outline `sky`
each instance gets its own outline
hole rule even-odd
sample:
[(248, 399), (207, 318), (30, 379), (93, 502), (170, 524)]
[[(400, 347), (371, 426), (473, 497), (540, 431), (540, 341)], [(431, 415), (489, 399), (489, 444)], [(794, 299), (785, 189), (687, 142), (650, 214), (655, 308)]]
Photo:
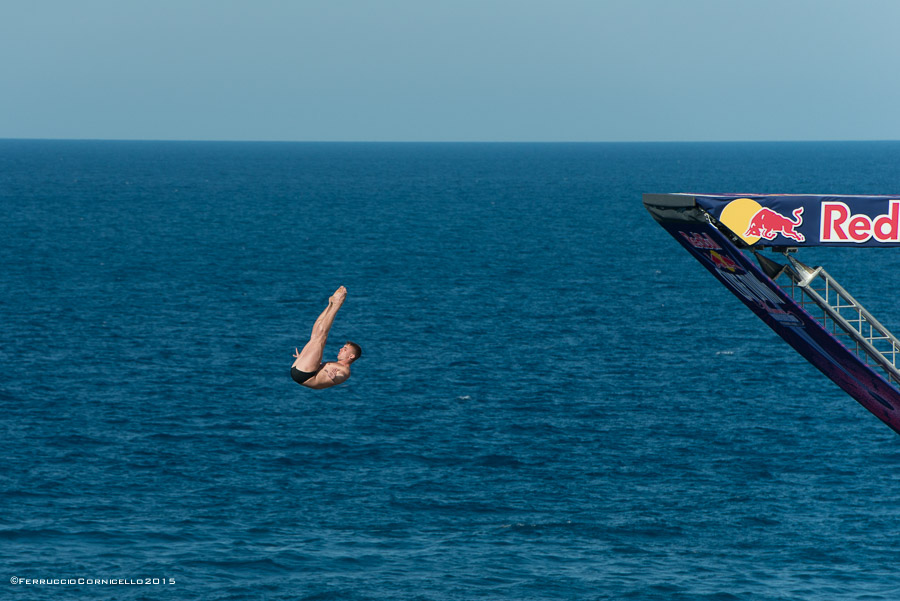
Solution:
[(670, 141), (900, 140), (900, 0), (0, 0), (0, 138), (304, 141)]

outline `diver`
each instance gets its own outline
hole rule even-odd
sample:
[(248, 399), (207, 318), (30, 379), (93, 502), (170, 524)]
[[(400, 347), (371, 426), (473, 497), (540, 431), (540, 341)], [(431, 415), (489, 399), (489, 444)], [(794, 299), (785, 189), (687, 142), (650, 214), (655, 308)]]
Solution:
[(324, 389), (340, 384), (348, 379), (351, 374), (350, 365), (361, 356), (361, 347), (355, 343), (348, 341), (339, 351), (335, 362), (322, 362), (325, 345), (336, 314), (345, 301), (347, 290), (343, 285), (330, 297), (328, 305), (316, 320), (309, 340), (300, 352), (295, 347), (294, 360), (291, 369), (291, 376), (297, 383), (312, 389)]

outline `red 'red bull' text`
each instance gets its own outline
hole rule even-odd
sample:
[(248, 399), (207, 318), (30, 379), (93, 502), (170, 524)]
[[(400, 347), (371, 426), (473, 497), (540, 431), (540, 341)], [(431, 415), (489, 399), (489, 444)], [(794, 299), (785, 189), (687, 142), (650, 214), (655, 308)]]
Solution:
[(821, 242), (833, 242), (864, 243), (873, 238), (879, 242), (900, 242), (900, 200), (890, 200), (888, 213), (880, 215), (874, 218), (864, 214), (852, 214), (850, 209), (845, 203), (833, 201), (823, 202), (821, 206), (821, 223), (820, 236)]

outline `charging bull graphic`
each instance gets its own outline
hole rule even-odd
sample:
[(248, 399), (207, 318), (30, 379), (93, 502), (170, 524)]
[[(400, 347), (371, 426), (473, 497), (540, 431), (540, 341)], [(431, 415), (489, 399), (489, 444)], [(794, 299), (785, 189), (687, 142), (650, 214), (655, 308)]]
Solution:
[(717, 269), (722, 270), (726, 270), (730, 272), (743, 271), (735, 261), (725, 254), (721, 254), (712, 250), (710, 253), (710, 260)]
[(805, 238), (803, 234), (799, 233), (796, 228), (802, 224), (802, 214), (804, 210), (801, 206), (793, 211), (794, 221), (787, 217), (769, 208), (763, 208), (753, 215), (744, 236), (760, 237), (772, 241), (779, 233), (798, 242), (804, 242)]

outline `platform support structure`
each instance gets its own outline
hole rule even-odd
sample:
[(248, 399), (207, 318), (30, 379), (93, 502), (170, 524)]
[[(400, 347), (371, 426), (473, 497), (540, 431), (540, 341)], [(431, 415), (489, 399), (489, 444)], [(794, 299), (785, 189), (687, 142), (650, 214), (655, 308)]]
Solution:
[[(785, 251), (789, 264), (781, 265), (757, 253), (757, 258), (765, 272), (800, 305), (851, 350), (867, 365), (879, 368), (888, 381), (900, 389), (900, 370), (897, 365), (900, 358), (900, 339), (893, 335), (821, 267), (810, 268)], [(779, 281), (784, 275), (789, 281), (787, 287)]]

